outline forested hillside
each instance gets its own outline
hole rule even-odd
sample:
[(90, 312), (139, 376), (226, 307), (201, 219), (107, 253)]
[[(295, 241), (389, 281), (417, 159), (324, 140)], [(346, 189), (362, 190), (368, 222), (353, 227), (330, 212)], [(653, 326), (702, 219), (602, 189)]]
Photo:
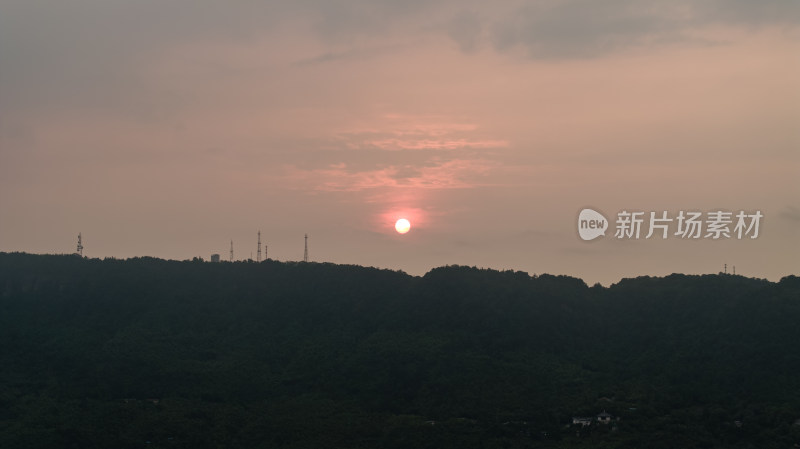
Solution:
[[(0, 448), (529, 448), (792, 448), (800, 439), (800, 278), (791, 275), (776, 283), (730, 275), (646, 277), (624, 280), (610, 287), (590, 286), (576, 278), (454, 266), (436, 268), (420, 278), (389, 270), (319, 263), (166, 261), (152, 258), (121, 260), (0, 253)], [(572, 424), (575, 417), (593, 418), (589, 425)], [(595, 418), (604, 411), (612, 416), (607, 424)]]

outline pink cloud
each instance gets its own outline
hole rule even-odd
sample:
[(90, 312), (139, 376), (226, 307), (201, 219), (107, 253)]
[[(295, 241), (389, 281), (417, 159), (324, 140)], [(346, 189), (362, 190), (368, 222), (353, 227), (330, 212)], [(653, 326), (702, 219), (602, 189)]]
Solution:
[(366, 141), (365, 144), (384, 150), (396, 150), (400, 149), (415, 150), (433, 149), (434, 150), (450, 150), (462, 148), (481, 149), (504, 147), (508, 146), (508, 142), (501, 140), (471, 140), (463, 139), (421, 139), (417, 140), (409, 139), (386, 139)]
[(388, 188), (397, 189), (417, 189), (432, 190), (473, 188), (484, 184), (478, 179), (497, 167), (497, 162), (475, 159), (455, 159), (421, 167), (407, 166), (392, 166), (357, 172), (350, 172), (344, 163), (333, 164), (325, 168), (306, 170), (292, 166), (286, 168), (284, 179), (288, 185), (294, 188), (306, 187), (313, 191), (329, 192), (342, 191), (359, 191)]
[(345, 146), (352, 149), (373, 148), (384, 150), (443, 150), (466, 149), (481, 149), (507, 147), (508, 141), (479, 135), (477, 124), (459, 122), (442, 117), (388, 115), (378, 119), (379, 123), (368, 126), (357, 126), (338, 132), (338, 138), (345, 143)]

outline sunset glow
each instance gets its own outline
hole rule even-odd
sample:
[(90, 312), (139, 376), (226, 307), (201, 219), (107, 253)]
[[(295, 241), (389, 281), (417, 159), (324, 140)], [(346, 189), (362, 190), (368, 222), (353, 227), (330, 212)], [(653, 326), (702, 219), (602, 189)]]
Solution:
[[(81, 232), (88, 258), (153, 256), (181, 260), (229, 254), (233, 239), (236, 259), (256, 258), (258, 229), (273, 261), (301, 259), (305, 232), (315, 261), (372, 265), (421, 275), (438, 266), (454, 264), (578, 276), (590, 284), (641, 275), (717, 272), (727, 263), (750, 276), (779, 280), (797, 267), (800, 196), (797, 122), (800, 118), (800, 22), (795, 1), (739, 1), (584, 2), (579, 0), (471, 2), (338, 1), (268, 2), (111, 2), (96, 0), (73, 2), (11, 0), (0, 16), (0, 211), (0, 252), (71, 253)], [(650, 229), (643, 224), (641, 245), (614, 239), (618, 211), (718, 210), (762, 211), (766, 225), (758, 239), (696, 242), (690, 239), (645, 239)], [(590, 244), (576, 237), (575, 216), (586, 207), (605, 214), (606, 235)], [(674, 237), (679, 222), (665, 221)]]

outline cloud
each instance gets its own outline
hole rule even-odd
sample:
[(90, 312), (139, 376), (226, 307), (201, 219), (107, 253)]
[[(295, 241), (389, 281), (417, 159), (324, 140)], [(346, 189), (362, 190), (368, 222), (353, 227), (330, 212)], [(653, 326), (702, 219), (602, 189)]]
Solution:
[(473, 188), (485, 184), (485, 177), (503, 165), (493, 159), (499, 155), (498, 151), (508, 146), (508, 142), (481, 133), (475, 124), (441, 116), (420, 116), (397, 114), (387, 114), (366, 124), (352, 126), (337, 132), (331, 145), (334, 149), (316, 152), (309, 165), (287, 160), (282, 177), (283, 184), (289, 188), (319, 192), (353, 192), (384, 189), (417, 190), (441, 190)]
[(367, 60), (394, 53), (406, 47), (398, 43), (378, 46), (349, 48), (341, 51), (329, 51), (312, 57), (300, 59), (293, 64), (296, 66), (310, 66), (328, 63), (341, 62), (360, 61)]
[[(699, 39), (697, 31), (713, 24), (758, 29), (771, 26), (796, 27), (800, 21), (800, 4), (795, 0), (712, 0), (702, 1), (576, 0), (527, 2), (521, 5), (515, 0), (486, 3), (449, 0), (345, 0), (251, 1), (177, 0), (166, 2), (155, 0), (119, 1), (92, 0), (54, 1), (5, 0), (0, 20), (0, 108), (4, 112), (37, 107), (61, 108), (90, 107), (119, 111), (132, 109), (152, 112), (163, 106), (165, 94), (154, 89), (144, 71), (173, 50), (186, 46), (243, 46), (266, 39), (286, 44), (284, 50), (298, 56), (297, 65), (307, 65), (368, 59), (405, 49), (429, 44), (438, 36), (452, 40), (463, 53), (474, 53), (489, 43), (495, 51), (507, 53), (520, 48), (533, 59), (592, 58), (639, 46), (656, 46), (664, 43)], [(274, 59), (275, 55), (262, 55), (266, 59)]]
[(766, 0), (754, 2), (749, 0), (716, 0), (701, 3), (695, 2), (691, 3), (696, 9), (696, 18), (702, 22), (738, 24), (754, 27), (777, 25), (800, 26), (800, 4), (794, 0)]
[(717, 25), (756, 28), (775, 25), (795, 27), (800, 23), (800, 6), (793, 0), (777, 0), (758, 2), (743, 0), (731, 1), (717, 0), (701, 2), (618, 0), (599, 2), (588, 0), (567, 0), (525, 4), (491, 24), (491, 37), (494, 48), (502, 53), (521, 46), (532, 59), (551, 59), (592, 58), (639, 46), (655, 46), (667, 43), (691, 40), (698, 41), (703, 40), (694, 34), (708, 26)]
[(3, 2), (3, 11), (0, 15), (0, 67), (4, 68), (0, 82), (0, 106), (4, 109), (42, 104), (59, 105), (125, 103), (125, 92), (142, 91), (141, 68), (167, 49), (189, 42), (241, 41), (251, 39), (277, 26), (282, 18), (291, 17), (290, 11), (279, 2), (252, 2), (240, 1), (221, 3), (209, 0), (182, 0), (167, 2), (148, 0), (112, 2), (101, 0), (76, 0), (68, 2), (9, 0)]
[(373, 149), (391, 151), (413, 150), (417, 151), (428, 150), (468, 150), (505, 148), (509, 145), (508, 141), (488, 136), (480, 132), (476, 124), (459, 122), (453, 120), (446, 117), (428, 116), (417, 116), (387, 115), (379, 122), (369, 127), (357, 127), (339, 132), (337, 138), (344, 147), (355, 150), (360, 149)]
[(351, 172), (346, 164), (340, 163), (321, 169), (302, 170), (294, 166), (287, 166), (283, 177), (284, 185), (290, 188), (310, 190), (320, 192), (354, 192), (384, 188), (434, 190), (472, 188), (482, 185), (479, 180), (480, 177), (497, 167), (497, 163), (487, 160), (458, 159), (433, 162), (426, 166), (396, 165), (368, 170)]
[(477, 15), (468, 11), (463, 11), (455, 15), (448, 25), (447, 30), (448, 35), (458, 44), (462, 52), (471, 53), (477, 50), (483, 27)]
[(393, 32), (399, 27), (417, 24), (424, 21), (426, 14), (438, 4), (444, 2), (425, 0), (302, 0), (297, 2), (303, 10), (304, 14), (312, 20), (314, 30), (324, 39), (328, 41), (341, 42), (351, 41), (358, 37), (366, 36), (372, 37)]
[(503, 140), (472, 141), (465, 139), (444, 139), (446, 140), (430, 139), (413, 140), (403, 139), (385, 139), (381, 140), (372, 140), (365, 143), (384, 150), (394, 150), (398, 149), (415, 150), (451, 150), (469, 148), (475, 149), (486, 148), (495, 148), (507, 146), (507, 142)]
[(614, 1), (612, 6), (606, 2), (594, 2), (590, 3), (572, 1), (546, 6), (540, 4), (526, 5), (493, 25), (492, 36), (494, 47), (501, 52), (519, 46), (525, 47), (529, 56), (536, 58), (583, 58), (611, 52), (619, 48), (640, 43), (646, 36), (661, 32), (670, 25), (670, 21), (659, 15), (640, 10), (627, 2)]

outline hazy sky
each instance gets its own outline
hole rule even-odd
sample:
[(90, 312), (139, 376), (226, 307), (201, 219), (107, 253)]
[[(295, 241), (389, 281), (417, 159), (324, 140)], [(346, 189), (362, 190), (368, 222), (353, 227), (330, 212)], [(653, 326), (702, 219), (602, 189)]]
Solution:
[[(743, 275), (773, 279), (800, 272), (800, 2), (794, 0), (610, 1), (318, 0), (272, 1), (151, 0), (0, 0), (0, 252), (73, 253), (79, 231), (88, 257), (151, 256), (178, 260), (219, 253), (226, 259), (233, 239), (236, 259), (255, 257), (257, 230), (274, 260), (301, 260), (304, 234), (308, 233), (311, 260), (400, 269), (416, 275), (446, 263), (569, 275), (606, 284), (631, 276), (719, 272), (726, 263)], [(617, 214), (623, 210), (678, 214), (679, 210), (763, 212), (758, 238), (681, 239), (672, 227), (668, 239), (617, 239), (613, 235)], [(577, 216), (585, 206), (598, 210), (613, 222), (606, 236), (587, 243), (577, 238)], [(411, 220), (411, 232), (399, 236), (392, 225), (401, 216)]]

